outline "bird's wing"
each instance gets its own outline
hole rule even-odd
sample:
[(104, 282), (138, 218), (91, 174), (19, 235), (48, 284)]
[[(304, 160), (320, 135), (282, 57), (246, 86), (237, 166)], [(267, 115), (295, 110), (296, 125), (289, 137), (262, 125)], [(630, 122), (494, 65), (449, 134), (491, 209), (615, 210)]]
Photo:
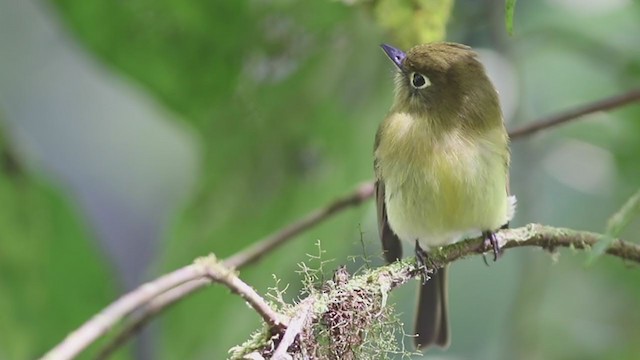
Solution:
[(402, 256), (402, 247), (399, 239), (390, 227), (387, 218), (385, 200), (385, 186), (383, 180), (377, 179), (375, 186), (376, 204), (377, 210), (378, 228), (386, 261), (390, 263), (400, 259)]

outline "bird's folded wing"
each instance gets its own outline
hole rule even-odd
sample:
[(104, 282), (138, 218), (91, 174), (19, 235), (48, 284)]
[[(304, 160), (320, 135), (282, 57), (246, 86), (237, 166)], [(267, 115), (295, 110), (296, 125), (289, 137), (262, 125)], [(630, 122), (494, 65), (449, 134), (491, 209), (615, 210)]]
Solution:
[(385, 202), (385, 186), (383, 180), (377, 179), (375, 187), (376, 201), (378, 225), (379, 232), (386, 261), (390, 263), (402, 258), (402, 247), (399, 239), (390, 227), (387, 218)]

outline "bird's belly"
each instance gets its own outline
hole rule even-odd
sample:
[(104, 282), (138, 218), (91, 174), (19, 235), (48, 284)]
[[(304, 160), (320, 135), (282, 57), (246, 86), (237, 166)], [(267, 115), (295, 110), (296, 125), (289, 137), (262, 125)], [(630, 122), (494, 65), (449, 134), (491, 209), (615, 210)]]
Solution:
[(391, 227), (401, 240), (412, 242), (418, 239), (424, 248), (440, 246), (460, 240), (462, 236), (472, 232), (486, 230), (495, 230), (507, 222), (508, 203), (507, 199), (505, 166), (499, 157), (476, 153), (436, 154), (431, 153), (426, 161), (407, 163), (396, 163), (387, 168), (385, 179), (386, 193), (385, 198), (388, 220)]

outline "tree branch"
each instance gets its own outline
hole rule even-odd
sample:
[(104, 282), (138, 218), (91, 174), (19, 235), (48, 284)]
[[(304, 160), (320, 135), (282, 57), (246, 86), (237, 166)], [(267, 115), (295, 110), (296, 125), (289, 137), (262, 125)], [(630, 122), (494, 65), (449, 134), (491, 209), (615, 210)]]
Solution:
[(275, 350), (271, 358), (273, 360), (287, 360), (292, 358), (288, 355), (289, 349), (299, 337), (311, 319), (312, 315), (313, 307), (315, 303), (315, 300), (312, 296), (302, 301), (298, 307), (298, 311), (296, 311), (296, 316), (292, 318), (290, 323), (282, 337), (281, 341)]
[(106, 333), (114, 325), (120, 320), (138, 308), (140, 305), (150, 301), (166, 291), (186, 282), (190, 280), (202, 277), (204, 274), (196, 265), (189, 265), (165, 275), (151, 282), (142, 285), (135, 290), (125, 295), (89, 320), (74, 332), (68, 335), (67, 338), (45, 355), (42, 359), (49, 360), (70, 359), (77, 355), (98, 338)]
[[(538, 247), (552, 251), (560, 247), (570, 247), (576, 249), (589, 249), (605, 236), (597, 233), (561, 228), (557, 228), (536, 224), (530, 224), (522, 228), (501, 230), (497, 235), (499, 243), (503, 249), (527, 246)], [(440, 268), (451, 262), (477, 254), (483, 243), (483, 238), (475, 238), (448, 245), (430, 253), (430, 263), (436, 268)], [(640, 246), (620, 240), (615, 240), (611, 246), (607, 248), (606, 253), (613, 256), (640, 264)], [(390, 281), (389, 290), (404, 283), (419, 274), (412, 259), (401, 263), (402, 268), (398, 271), (394, 270), (394, 275)], [(252, 306), (272, 327), (280, 327), (287, 323), (283, 316), (276, 313), (267, 306), (257, 305), (253, 301)], [(209, 266), (202, 266), (202, 263), (196, 263), (185, 268), (191, 269), (200, 266), (195, 273), (203, 278), (208, 277), (214, 280), (220, 281), (227, 278), (231, 272), (216, 275)], [(255, 298), (261, 299), (258, 295), (252, 292), (236, 288), (236, 291), (242, 294), (249, 299)], [(74, 349), (80, 350), (88, 346), (85, 336), (78, 339), (86, 342), (80, 347), (76, 345)], [(381, 274), (385, 274), (389, 266), (398, 266), (396, 263), (379, 269)], [(55, 359), (70, 359), (76, 352), (63, 357), (47, 357)], [(112, 318), (109, 323), (114, 324), (120, 319)], [(145, 284), (136, 291), (144, 292)], [(178, 296), (184, 296), (185, 292), (181, 292)], [(135, 296), (135, 292), (127, 296)], [(299, 314), (293, 318), (301, 317)], [(86, 326), (76, 332), (82, 331)], [(48, 356), (54, 354), (53, 350)], [(59, 352), (55, 355), (65, 354)], [(72, 341), (68, 338), (65, 342)], [(345, 285), (347, 289), (351, 285)], [(297, 329), (294, 333), (300, 333)], [(223, 282), (228, 286), (228, 282)], [(185, 270), (181, 269), (175, 272)]]
[(207, 257), (197, 260), (195, 264), (200, 266), (204, 269), (207, 278), (214, 282), (222, 284), (229, 288), (232, 292), (243, 298), (262, 318), (269, 327), (275, 330), (284, 329), (288, 326), (289, 319), (275, 312), (257, 292), (251, 287), (238, 278), (235, 272), (227, 267), (212, 255)]
[[(398, 262), (370, 270), (349, 279), (347, 275), (342, 275), (343, 281), (330, 282), (330, 291), (313, 291), (301, 304), (308, 302), (316, 304), (312, 309), (315, 313), (309, 314), (309, 309), (299, 305), (293, 318), (303, 317), (314, 320), (306, 323), (308, 328), (296, 328), (296, 333), (309, 334), (318, 334), (328, 327), (332, 331), (324, 331), (331, 336), (320, 345), (314, 338), (299, 339), (299, 346), (289, 349), (286, 355), (278, 352), (282, 359), (303, 358), (305, 349), (316, 349), (320, 346), (330, 346), (334, 349), (346, 349), (351, 359), (365, 340), (365, 336), (356, 337), (357, 343), (352, 342), (355, 337), (344, 338), (345, 332), (330, 326), (343, 326), (349, 324), (343, 319), (353, 319), (355, 308), (347, 304), (354, 299), (359, 303), (368, 303), (367, 311), (360, 311), (357, 318), (360, 325), (357, 330), (366, 334), (370, 329), (366, 326), (374, 326), (383, 320), (379, 318), (389, 293), (394, 289), (408, 282), (413, 278), (422, 274), (414, 259), (406, 259)], [(557, 228), (535, 224), (530, 224), (522, 228), (502, 230), (496, 235), (503, 249), (522, 247), (538, 247), (551, 251), (561, 247), (588, 250), (605, 236), (600, 234), (563, 228)], [(483, 244), (483, 238), (476, 238), (445, 246), (430, 254), (430, 265), (434, 266), (434, 271), (452, 262), (478, 254), (478, 250)], [(640, 263), (640, 246), (617, 240), (606, 250), (607, 254), (626, 260)], [(265, 344), (262, 349), (235, 347), (231, 359), (243, 359), (246, 353), (269, 354), (276, 345), (279, 350), (284, 347), (264, 339), (256, 339), (253, 343)], [(338, 318), (337, 324), (326, 324), (316, 319)], [(368, 348), (379, 349), (383, 347), (369, 344)], [(338, 307), (332, 307), (327, 304), (342, 304)], [(376, 308), (380, 311), (370, 311)]]
[[(322, 222), (338, 212), (360, 204), (373, 196), (373, 182), (368, 182), (361, 185), (353, 192), (313, 212), (275, 233), (253, 244), (246, 249), (232, 256), (225, 263), (226, 267), (239, 268), (256, 261), (269, 252), (306, 230)], [(184, 297), (202, 288), (210, 282), (205, 278), (200, 278), (180, 285), (168, 291), (149, 298), (143, 303), (139, 303), (137, 307), (145, 305), (139, 315), (134, 316), (129, 323), (103, 350), (100, 356), (105, 357), (143, 327), (154, 316)], [(545, 129), (551, 128), (593, 112), (609, 110), (640, 100), (640, 89), (635, 89), (622, 94), (590, 103), (570, 111), (539, 120), (510, 132), (511, 139), (516, 140)], [(135, 308), (121, 314), (121, 319), (130, 314)], [(108, 329), (100, 332), (97, 336), (102, 336)], [(76, 331), (84, 330), (84, 325)]]
[[(263, 256), (297, 235), (327, 219), (338, 212), (358, 205), (373, 196), (373, 183), (364, 183), (347, 195), (337, 199), (328, 205), (312, 212), (282, 229), (254, 243), (244, 250), (233, 255), (224, 262), (228, 268), (241, 268), (258, 260)], [(210, 283), (207, 279), (196, 279), (183, 284), (149, 301), (139, 314), (134, 315), (130, 322), (101, 350), (98, 359), (105, 359), (114, 351), (125, 343), (128, 339), (139, 331), (157, 314), (186, 296), (203, 288)]]
[(258, 260), (263, 256), (288, 240), (321, 222), (338, 212), (359, 205), (365, 200), (369, 199), (373, 194), (373, 184), (369, 182), (358, 186), (356, 190), (345, 196), (338, 199), (326, 206), (310, 213), (273, 234), (254, 243), (244, 250), (232, 256), (225, 261), (226, 265), (233, 268), (240, 268)]
[(545, 129), (548, 129), (579, 118), (585, 115), (601, 111), (606, 111), (632, 103), (640, 101), (640, 89), (633, 89), (628, 92), (599, 100), (584, 105), (537, 121), (514, 130), (510, 132), (510, 138), (515, 139), (531, 135)]
[[(561, 247), (567, 247), (589, 251), (597, 242), (605, 238), (605, 235), (586, 231), (581, 231), (565, 228), (559, 228), (536, 224), (530, 224), (516, 229), (505, 229), (497, 233), (498, 239), (502, 249), (507, 249), (526, 246), (539, 247), (551, 251)], [(472, 255), (478, 250), (482, 243), (482, 238), (467, 240), (444, 247), (430, 255), (430, 259), (439, 267), (462, 258)], [(621, 259), (635, 262), (640, 264), (640, 245), (619, 240), (615, 240), (604, 253)]]
[(131, 319), (121, 331), (102, 348), (96, 358), (96, 360), (106, 359), (116, 350), (124, 344), (133, 336), (144, 328), (145, 325), (155, 317), (159, 313), (166, 309), (171, 305), (192, 293), (207, 286), (212, 282), (207, 278), (199, 278), (201, 279), (192, 280), (178, 286), (169, 290), (145, 304), (141, 304), (141, 311), (133, 314)]
[(241, 296), (263, 319), (273, 329), (285, 329), (289, 319), (272, 310), (270, 306), (248, 285), (240, 280), (234, 272), (223, 265), (212, 254), (210, 256), (203, 258), (197, 259), (195, 263), (184, 267), (145, 284), (125, 295), (81, 326), (81, 327), (71, 334), (62, 342), (42, 357), (43, 360), (59, 360), (72, 359), (78, 355), (98, 338), (103, 335), (126, 316), (142, 305), (161, 294), (189, 281), (207, 279), (206, 283), (215, 282), (223, 284), (233, 292)]

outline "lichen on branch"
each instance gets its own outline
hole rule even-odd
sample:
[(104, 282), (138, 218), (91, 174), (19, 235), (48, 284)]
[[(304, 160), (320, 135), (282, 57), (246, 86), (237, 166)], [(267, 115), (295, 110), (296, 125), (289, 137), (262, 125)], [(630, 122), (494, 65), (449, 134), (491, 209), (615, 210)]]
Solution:
[[(308, 289), (308, 296), (297, 305), (284, 306), (287, 318), (295, 319), (302, 311), (306, 322), (296, 330), (295, 339), (286, 343), (286, 357), (273, 355), (280, 346), (284, 334), (275, 334), (266, 327), (246, 343), (231, 350), (233, 359), (388, 359), (390, 354), (405, 353), (396, 342), (395, 331), (403, 331), (394, 314), (393, 308), (387, 301), (390, 291), (423, 273), (413, 257), (374, 269), (368, 269), (354, 276), (349, 275), (343, 267), (339, 268), (332, 279), (321, 285), (319, 289)], [(502, 230), (497, 233), (498, 240), (503, 250), (525, 246), (536, 247), (551, 251), (564, 247), (589, 251), (604, 235), (590, 232), (551, 227), (538, 224), (530, 224), (519, 228)], [(432, 251), (429, 258), (430, 271), (434, 271), (450, 263), (479, 253), (484, 240), (480, 237), (448, 245)], [(640, 263), (640, 246), (616, 239), (606, 250), (606, 254)]]

